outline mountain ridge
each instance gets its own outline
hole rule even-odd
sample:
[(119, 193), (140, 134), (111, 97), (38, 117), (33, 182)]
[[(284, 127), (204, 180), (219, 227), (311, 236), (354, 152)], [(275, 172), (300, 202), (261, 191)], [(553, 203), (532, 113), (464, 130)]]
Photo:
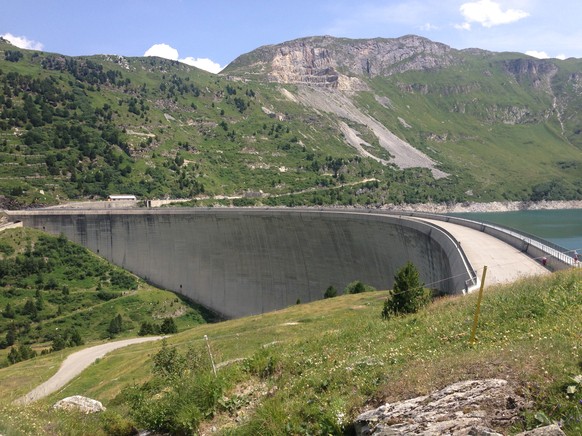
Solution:
[(217, 75), (171, 60), (110, 55), (76, 57), (19, 49), (0, 43), (0, 185), (9, 205), (53, 204), (65, 199), (105, 198), (109, 193), (128, 192), (144, 198), (192, 198), (195, 204), (256, 205), (335, 204), (376, 206), (389, 203), (573, 200), (582, 198), (582, 182), (578, 174), (582, 166), (582, 60), (541, 60), (513, 52), (496, 53), (478, 49), (458, 50), (413, 34), (399, 38), (349, 39), (326, 36), (310, 37), (262, 47), (239, 57)]

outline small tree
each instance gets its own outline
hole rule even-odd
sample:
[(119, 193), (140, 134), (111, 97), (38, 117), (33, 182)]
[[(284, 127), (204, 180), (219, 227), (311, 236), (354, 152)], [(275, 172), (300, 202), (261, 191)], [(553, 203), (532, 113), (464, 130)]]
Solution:
[(18, 363), (18, 362), (22, 361), (22, 357), (21, 357), (19, 352), (17, 348), (16, 347), (12, 347), (7, 357), (8, 361), (12, 364)]
[(13, 321), (9, 326), (7, 331), (6, 336), (5, 342), (7, 346), (12, 346), (16, 342), (17, 336), (16, 326)]
[(406, 265), (399, 269), (394, 277), (394, 284), (393, 289), (384, 303), (382, 314), (383, 319), (387, 319), (394, 315), (399, 314), (414, 313), (429, 303), (431, 295), (430, 290), (424, 288), (424, 284), (420, 280), (417, 268), (409, 260)]
[(36, 305), (31, 299), (27, 300), (21, 312), (23, 315), (27, 315), (29, 316), (31, 320), (36, 320), (38, 315), (38, 310)]
[(59, 334), (57, 334), (53, 339), (51, 349), (51, 351), (58, 351), (62, 350), (66, 347), (66, 343), (65, 338)]
[(23, 344), (21, 344), (18, 349), (18, 352), (22, 360), (27, 360), (33, 358), (37, 356), (37, 354), (30, 346)]
[(359, 293), (375, 291), (376, 289), (370, 285), (366, 285), (360, 281), (354, 281), (347, 285), (345, 289), (344, 290), (344, 294), (357, 294)]
[(84, 341), (81, 336), (78, 330), (73, 328), (70, 332), (69, 345), (70, 347), (79, 346), (84, 344)]
[(35, 295), (35, 304), (37, 311), (42, 311), (44, 308), (44, 298), (41, 291), (38, 289), (37, 288)]
[(326, 290), (324, 294), (324, 299), (336, 297), (337, 295), (337, 291), (335, 287), (330, 285)]
[(111, 320), (107, 331), (109, 334), (110, 338), (116, 337), (115, 336), (115, 335), (123, 331), (123, 322), (122, 318), (120, 314), (119, 314)]
[(7, 318), (14, 319), (15, 315), (15, 314), (14, 310), (10, 304), (11, 303), (7, 303), (5, 309), (2, 314), (3, 316), (3, 317)]
[(161, 325), (160, 329), (161, 333), (166, 334), (178, 333), (177, 327), (175, 323), (173, 318), (169, 317), (164, 319)]
[(149, 322), (146, 321), (142, 322), (142, 323), (138, 332), (138, 336), (144, 336), (148, 335), (153, 334), (155, 333), (155, 329), (153, 324)]

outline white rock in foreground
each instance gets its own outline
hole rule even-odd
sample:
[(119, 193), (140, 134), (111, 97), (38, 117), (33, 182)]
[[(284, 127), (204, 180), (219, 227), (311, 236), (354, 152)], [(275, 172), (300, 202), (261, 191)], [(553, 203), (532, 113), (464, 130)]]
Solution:
[(102, 403), (96, 400), (85, 397), (78, 395), (65, 398), (59, 401), (53, 406), (55, 409), (72, 410), (77, 410), (86, 414), (93, 413), (101, 412), (106, 410)]

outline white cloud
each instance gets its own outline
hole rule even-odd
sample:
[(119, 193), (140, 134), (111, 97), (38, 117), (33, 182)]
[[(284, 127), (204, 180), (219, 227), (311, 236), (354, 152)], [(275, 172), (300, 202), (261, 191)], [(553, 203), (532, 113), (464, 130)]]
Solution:
[(439, 27), (427, 22), (427, 23), (423, 24), (425, 25), (420, 26), (420, 30), (427, 31), (438, 30), (439, 28)]
[(471, 30), (471, 24), (466, 22), (461, 24), (456, 24), (454, 27), (459, 30)]
[(212, 73), (219, 73), (223, 68), (222, 66), (208, 58), (196, 58), (192, 57), (180, 58), (178, 50), (167, 44), (161, 43), (163, 44), (155, 44), (148, 49), (144, 54), (144, 56), (155, 56), (167, 59), (174, 60), (199, 68)]
[(34, 40), (30, 40), (24, 36), (16, 36), (9, 33), (5, 33), (0, 36), (7, 40), (14, 45), (18, 47), (23, 49), (38, 50), (43, 50), (43, 44)]
[(542, 51), (539, 51), (531, 50), (525, 52), (526, 55), (541, 59), (545, 59), (549, 58), (549, 56), (546, 52)]
[(155, 56), (167, 59), (174, 60), (178, 60), (179, 54), (177, 50), (170, 46), (162, 43), (163, 44), (155, 44), (148, 49), (144, 54), (144, 56)]
[(499, 3), (489, 0), (479, 0), (474, 2), (465, 3), (460, 6), (460, 11), (466, 21), (462, 26), (475, 22), (480, 24), (484, 27), (490, 28), (491, 27), (504, 24), (508, 24), (529, 16), (529, 13), (525, 11), (517, 9), (510, 9), (502, 10), (501, 6)]
[[(526, 51), (525, 54), (534, 57), (541, 59), (547, 59), (551, 57), (552, 57), (545, 52), (544, 51), (540, 51), (530, 50), (531, 51)], [(564, 54), (560, 54), (558, 55), (553, 57), (554, 58), (562, 60), (564, 60), (568, 57)]]
[(179, 59), (179, 61), (189, 65), (191, 65), (204, 70), (215, 74), (221, 71), (223, 68), (222, 66), (208, 58), (199, 58), (187, 57), (183, 59)]

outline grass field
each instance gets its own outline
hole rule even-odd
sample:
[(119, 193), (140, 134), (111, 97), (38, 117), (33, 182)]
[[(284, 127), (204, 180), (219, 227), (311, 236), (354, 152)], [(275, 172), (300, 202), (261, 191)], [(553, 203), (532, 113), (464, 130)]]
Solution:
[[(190, 350), (201, 359), (208, 359), (204, 335), (208, 336), (215, 362), (227, 364), (218, 370), (219, 385), (207, 393), (217, 397), (215, 406), (195, 424), (203, 429), (213, 425), (225, 434), (339, 434), (350, 431), (351, 420), (366, 407), (424, 394), (461, 380), (495, 377), (507, 379), (533, 404), (519, 425), (500, 431), (511, 432), (538, 426), (545, 420), (560, 422), (568, 435), (580, 434), (582, 415), (580, 386), (571, 394), (567, 393), (568, 386), (575, 386), (573, 378), (582, 373), (582, 273), (579, 269), (554, 274), (546, 278), (526, 279), (507, 286), (489, 289), (484, 297), (475, 346), (468, 343), (477, 296), (439, 299), (417, 314), (382, 320), (380, 315), (386, 292), (374, 292), (338, 297), (258, 316), (195, 327), (171, 337), (166, 347), (183, 354)], [(40, 433), (99, 434), (128, 425), (140, 426), (140, 418), (130, 408), (130, 394), (150, 392), (140, 384), (152, 377), (153, 362), (162, 344), (147, 344), (116, 351), (97, 362), (61, 391), (30, 407), (13, 407), (9, 402), (54, 372), (62, 356), (44, 356), (0, 370), (0, 431), (4, 434), (18, 434), (34, 428)], [(59, 399), (72, 394), (83, 394), (104, 402), (109, 410), (100, 417), (69, 415), (53, 411), (49, 406)], [(180, 385), (168, 378), (164, 389), (157, 393), (159, 409)], [(211, 374), (207, 364), (204, 374)], [(177, 402), (173, 409), (181, 410)]]

